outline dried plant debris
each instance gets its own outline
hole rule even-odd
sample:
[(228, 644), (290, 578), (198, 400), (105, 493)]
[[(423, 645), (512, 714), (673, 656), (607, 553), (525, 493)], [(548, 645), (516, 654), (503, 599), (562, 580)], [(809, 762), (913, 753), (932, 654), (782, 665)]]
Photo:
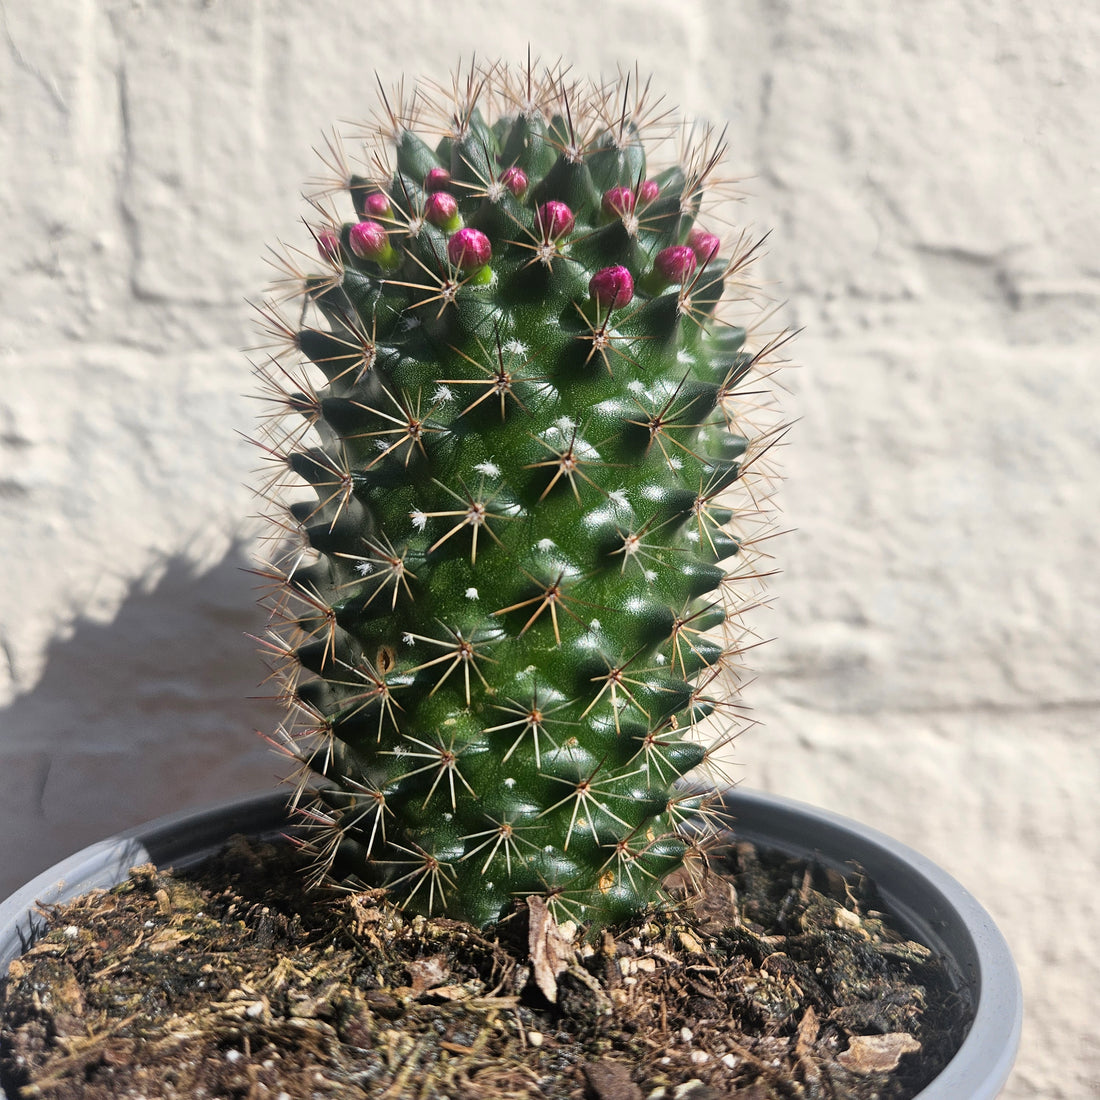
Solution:
[(178, 876), (144, 865), (122, 885), (47, 911), (50, 931), (12, 965), (6, 982), (0, 1043), (3, 1083), (10, 1096), (92, 1100), (115, 1096), (240, 1098), (373, 1097), (449, 1100), (544, 1097), (607, 1100), (765, 1100), (844, 1097), (898, 1100), (913, 1096), (946, 1064), (965, 1033), (969, 1012), (930, 950), (893, 931), (879, 915), (871, 886), (739, 844), (691, 906), (583, 940), (542, 912), (519, 907), (512, 918), (484, 931), (454, 920), (401, 914), (378, 893), (305, 892), (286, 852), (239, 839), (200, 872)]

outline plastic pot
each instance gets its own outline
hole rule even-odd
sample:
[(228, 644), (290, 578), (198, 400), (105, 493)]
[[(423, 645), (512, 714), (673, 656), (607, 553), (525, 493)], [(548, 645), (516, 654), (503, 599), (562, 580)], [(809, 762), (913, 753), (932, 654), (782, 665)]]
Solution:
[[(1006, 942), (985, 910), (958, 882), (918, 852), (850, 819), (778, 796), (738, 789), (723, 798), (741, 838), (847, 872), (856, 863), (875, 883), (885, 904), (907, 933), (943, 956), (960, 987), (968, 990), (977, 1012), (963, 1045), (941, 1074), (918, 1094), (917, 1100), (995, 1100), (1007, 1079), (1017, 1051), (1022, 1020), (1022, 994), (1018, 976)], [(42, 927), (36, 905), (62, 902), (97, 887), (110, 887), (126, 879), (130, 867), (147, 862), (181, 869), (201, 862), (235, 833), (269, 839), (289, 831), (285, 794), (274, 792), (203, 810), (173, 814), (92, 845), (50, 868), (0, 904), (0, 973), (6, 973), (8, 962), (26, 951)]]

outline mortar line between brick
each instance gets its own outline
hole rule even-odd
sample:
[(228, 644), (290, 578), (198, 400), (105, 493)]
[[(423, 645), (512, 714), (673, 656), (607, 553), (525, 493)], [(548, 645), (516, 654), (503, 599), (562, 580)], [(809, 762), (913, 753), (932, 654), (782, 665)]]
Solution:
[[(938, 717), (987, 715), (998, 716), (1014, 715), (1019, 716), (1070, 713), (1087, 714), (1094, 711), (1100, 713), (1100, 699), (1071, 699), (1034, 703), (980, 703), (919, 707), (887, 707), (870, 710), (852, 710), (830, 709), (823, 712), (835, 716), (863, 719), (879, 717)], [(793, 704), (804, 710), (816, 709)]]

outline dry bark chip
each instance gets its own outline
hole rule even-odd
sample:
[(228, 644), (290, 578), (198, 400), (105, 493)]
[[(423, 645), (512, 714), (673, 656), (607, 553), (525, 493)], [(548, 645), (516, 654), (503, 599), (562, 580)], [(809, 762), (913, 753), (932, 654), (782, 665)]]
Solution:
[(450, 973), (445, 956), (437, 954), (429, 957), (411, 961), (408, 965), (412, 990), (417, 994), (442, 985)]
[(819, 1030), (819, 1023), (817, 1015), (811, 1004), (806, 1010), (799, 1024), (796, 1039), (796, 1054), (803, 1055), (809, 1053), (817, 1039)]
[(565, 937), (543, 898), (531, 895), (527, 900), (529, 919), (529, 950), (533, 976), (540, 990), (552, 1004), (557, 1002), (557, 976), (567, 968), (574, 953), (571, 939)]
[(837, 1056), (837, 1061), (847, 1069), (863, 1075), (892, 1072), (897, 1068), (902, 1055), (919, 1051), (922, 1045), (908, 1033), (891, 1033), (882, 1035), (854, 1036), (850, 1039), (849, 1048)]
[(643, 1100), (643, 1094), (640, 1088), (632, 1082), (629, 1070), (626, 1066), (608, 1061), (586, 1063), (582, 1068), (592, 1100)]

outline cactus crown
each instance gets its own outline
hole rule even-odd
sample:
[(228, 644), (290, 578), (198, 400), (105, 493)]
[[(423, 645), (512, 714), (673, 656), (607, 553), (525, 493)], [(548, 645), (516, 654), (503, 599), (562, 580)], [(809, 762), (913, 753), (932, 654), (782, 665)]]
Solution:
[[(728, 308), (756, 309), (744, 278), (756, 248), (742, 236), (726, 252), (703, 211), (723, 150), (711, 135), (681, 128), (635, 79), (590, 85), (528, 66), (475, 68), (448, 87), (385, 96), (359, 171), (334, 139), (327, 158), (337, 178), (314, 195), (315, 271), (287, 255), (288, 293), (260, 310), (280, 349), (259, 371), (276, 410), (260, 443), (276, 471), (262, 494), (275, 505), (275, 533), (293, 543), (262, 570), (276, 590), (268, 648), (292, 714), (275, 739), (298, 764), (299, 807), (315, 827), (318, 872), (389, 890), (400, 903), (484, 924), (505, 916), (520, 898), (540, 893), (565, 917), (601, 926), (660, 900), (662, 880), (700, 848), (707, 836), (716, 752), (736, 730), (738, 657), (748, 645), (741, 612), (761, 599), (754, 546), (767, 524), (765, 455), (777, 431), (748, 427), (747, 414), (760, 411), (777, 340), (755, 347)], [(655, 163), (663, 146), (679, 150), (664, 169)]]

